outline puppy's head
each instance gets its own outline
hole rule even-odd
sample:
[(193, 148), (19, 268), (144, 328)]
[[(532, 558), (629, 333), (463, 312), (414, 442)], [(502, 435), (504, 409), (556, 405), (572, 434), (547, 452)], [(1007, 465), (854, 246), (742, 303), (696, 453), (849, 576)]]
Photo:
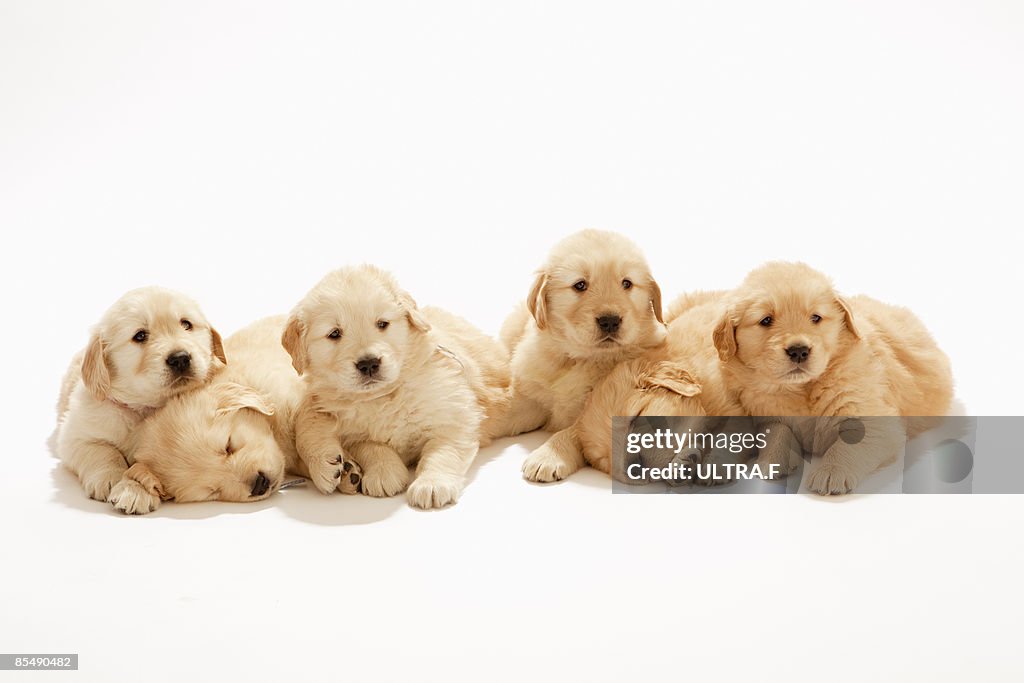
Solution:
[(568, 237), (556, 245), (537, 275), (527, 302), (538, 328), (559, 340), (572, 357), (589, 358), (632, 351), (656, 345), (664, 339), (666, 333), (662, 313), (660, 288), (652, 276), (643, 254), (630, 240), (616, 233), (585, 229)]
[(220, 336), (207, 320), (195, 302), (180, 293), (156, 287), (146, 287), (128, 292), (111, 307), (94, 330), (83, 359), (82, 376), (85, 385), (100, 401), (109, 398), (131, 405), (159, 407), (170, 397), (205, 383), (216, 369), (223, 366), (226, 361)]
[(430, 328), (410, 295), (402, 290), (392, 276), (372, 265), (340, 269), (329, 274), (309, 292), (290, 314), (281, 342), (291, 356), (295, 370), (309, 377), (317, 391), (326, 395), (342, 396), (350, 400), (366, 400), (387, 394), (394, 389), (401, 375), (403, 366), (426, 342), (425, 334)]
[(713, 338), (721, 359), (727, 362), (736, 361), (747, 367), (767, 383), (800, 384), (814, 380), (822, 374), (838, 351), (859, 337), (850, 308), (836, 292), (827, 277), (802, 263), (775, 262), (767, 264), (751, 272), (732, 297), (729, 310), (716, 327)]
[(181, 503), (213, 500), (244, 502), (260, 500), (274, 493), (282, 482), (285, 472), (285, 456), (275, 438), (269, 417), (275, 408), (266, 397), (251, 388), (229, 382), (222, 382), (173, 398), (159, 411), (145, 421), (138, 431), (135, 460), (145, 464), (159, 481), (166, 496)]
[[(650, 419), (666, 416), (705, 416), (706, 412), (700, 399), (702, 389), (698, 381), (683, 367), (676, 363), (664, 361), (654, 362), (644, 359), (637, 359), (617, 366), (594, 390), (580, 419), (578, 433), (585, 453), (590, 457), (610, 458), (611, 476), (626, 483), (643, 483), (627, 477), (627, 469), (633, 462), (648, 467), (664, 467), (676, 455), (672, 452), (647, 449), (639, 454), (629, 454), (626, 449), (628, 434), (658, 427), (650, 424)], [(630, 417), (627, 429), (611, 434), (610, 428), (614, 416)]]

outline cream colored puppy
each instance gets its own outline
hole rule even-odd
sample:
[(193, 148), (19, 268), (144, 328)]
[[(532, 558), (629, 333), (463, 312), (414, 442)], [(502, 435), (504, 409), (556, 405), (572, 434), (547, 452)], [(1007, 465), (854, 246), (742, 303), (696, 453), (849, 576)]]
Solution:
[[(131, 451), (135, 461), (112, 491), (109, 499), (116, 509), (129, 514), (143, 514), (155, 510), (163, 499), (179, 502), (211, 501), (250, 502), (264, 499), (276, 492), (287, 474), (308, 477), (308, 472), (296, 452), (294, 442), (294, 419), (304, 388), (280, 342), (286, 317), (278, 316), (257, 321), (224, 340), (224, 347), (232, 362), (205, 387), (174, 398), (136, 430)], [(337, 490), (347, 493), (357, 492), (360, 470), (352, 463), (338, 458), (333, 475)]]
[(133, 460), (128, 452), (132, 431), (172, 397), (204, 385), (226, 362), (220, 336), (207, 321), (195, 302), (180, 293), (155, 287), (147, 287), (128, 292), (109, 309), (96, 327), (84, 352), (75, 357), (65, 377), (58, 405), (58, 425), (55, 437), (55, 453), (69, 469), (77, 475), (87, 495), (104, 502)]
[(565, 478), (585, 464), (574, 426), (593, 385), (620, 362), (634, 358), (664, 342), (666, 331), (662, 316), (660, 291), (639, 248), (623, 236), (609, 232), (586, 230), (573, 234), (556, 245), (537, 274), (525, 306), (512, 314), (502, 327), (502, 339), (512, 354), (512, 409), (505, 431), (513, 435), (542, 427), (555, 433), (546, 443), (527, 457), (522, 472), (529, 481), (548, 482)]
[[(625, 482), (634, 483), (627, 478), (624, 468), (628, 463), (620, 456), (625, 453), (624, 443), (613, 443), (612, 418), (616, 416), (630, 417), (634, 422), (653, 416), (687, 416), (698, 418), (687, 423), (695, 432), (713, 431), (718, 417), (743, 415), (743, 411), (736, 398), (726, 388), (717, 351), (712, 342), (712, 333), (725, 310), (725, 292), (700, 292), (682, 296), (670, 307), (673, 317), (665, 344), (645, 353), (641, 357), (620, 364), (595, 386), (575, 426), (586, 463)], [(666, 466), (674, 454), (650, 454), (642, 464), (658, 467)], [(693, 453), (693, 462), (708, 462), (711, 453)]]
[[(481, 443), (499, 435), (508, 417), (508, 358), (502, 346), (457, 317), (437, 309), (420, 309), (388, 273), (370, 265), (343, 269), (328, 275), (293, 309), (281, 341), (306, 384), (306, 396), (296, 423), (297, 449), (315, 484), (324, 494), (334, 490), (337, 454), (346, 453), (362, 467), (362, 491), (373, 496), (393, 496), (407, 489), (408, 503), (421, 508), (442, 507), (457, 501), (464, 485), (464, 476)], [(415, 476), (410, 484), (408, 466), (418, 462)]]
[[(927, 425), (927, 421), (892, 419), (850, 421), (839, 418), (854, 417), (944, 416), (952, 399), (952, 378), (948, 359), (912, 312), (861, 296), (846, 300), (839, 296), (826, 276), (801, 263), (774, 262), (754, 270), (731, 296), (730, 306), (715, 328), (713, 339), (722, 361), (724, 379), (748, 414), (756, 416), (806, 416), (838, 418), (830, 422), (789, 419), (781, 422), (804, 449), (823, 456), (808, 478), (809, 489), (822, 494), (849, 493), (867, 475), (896, 457), (908, 437)], [(759, 457), (759, 465), (785, 464), (786, 429), (773, 429), (773, 439)], [(865, 430), (863, 435), (847, 439), (844, 430)]]

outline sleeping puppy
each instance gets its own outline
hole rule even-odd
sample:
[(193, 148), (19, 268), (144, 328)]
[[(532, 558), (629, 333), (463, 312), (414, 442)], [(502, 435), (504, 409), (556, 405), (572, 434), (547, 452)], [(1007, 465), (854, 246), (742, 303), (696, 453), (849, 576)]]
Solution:
[[(721, 292), (701, 292), (682, 296), (669, 307), (673, 315), (665, 344), (645, 353), (640, 357), (620, 364), (595, 385), (575, 426), (585, 462), (625, 483), (638, 483), (626, 476), (625, 443), (613, 443), (612, 418), (616, 416), (631, 417), (631, 425), (653, 416), (686, 416), (694, 419), (675, 421), (674, 431), (680, 432), (690, 427), (696, 432), (715, 431), (723, 421), (717, 418), (743, 415), (742, 408), (725, 386), (717, 351), (711, 341), (712, 332), (725, 310), (725, 294)], [(641, 458), (644, 466), (663, 467), (679, 454), (671, 452), (645, 452)], [(685, 453), (692, 463), (709, 463), (717, 456), (713, 452)], [(625, 432), (615, 436), (624, 440)]]
[(662, 315), (660, 290), (640, 250), (624, 236), (609, 232), (586, 230), (573, 234), (556, 245), (537, 274), (525, 306), (513, 313), (503, 325), (501, 338), (512, 354), (512, 406), (505, 432), (515, 434), (543, 427), (555, 433), (526, 459), (522, 470), (526, 480), (548, 482), (565, 478), (585, 464), (573, 426), (594, 384), (619, 364), (663, 343), (666, 333)]
[[(806, 416), (838, 418), (832, 421), (785, 419), (759, 457), (759, 465), (780, 464), (787, 442), (795, 439), (807, 451), (824, 456), (809, 476), (808, 488), (823, 495), (851, 492), (865, 476), (896, 458), (906, 439), (928, 425), (926, 420), (885, 419), (846, 421), (845, 417), (943, 416), (948, 411), (953, 394), (950, 362), (912, 312), (862, 296), (846, 300), (838, 295), (826, 276), (801, 263), (773, 262), (754, 270), (731, 296), (730, 306), (714, 330), (713, 339), (723, 364), (723, 376), (747, 413), (756, 416)], [(865, 429), (863, 437), (844, 439), (844, 430)]]
[[(340, 269), (324, 277), (292, 311), (281, 341), (305, 382), (306, 395), (296, 422), (297, 449), (318, 489), (327, 494), (334, 490), (337, 454), (346, 453), (362, 467), (362, 491), (372, 496), (393, 496), (407, 489), (407, 502), (418, 508), (438, 508), (457, 502), (464, 484), (464, 476), (480, 445), (499, 435), (507, 419), (509, 374), (507, 356), (501, 344), (478, 331), (465, 321), (438, 309), (421, 309), (390, 275), (372, 265)], [(410, 484), (408, 466), (417, 462), (416, 475)]]
[(55, 451), (66, 467), (76, 474), (87, 494), (97, 500), (105, 501), (132, 461), (128, 452), (129, 438), (134, 429), (172, 397), (199, 387), (208, 381), (226, 362), (220, 336), (210, 325), (195, 302), (179, 293), (154, 286), (129, 291), (109, 309), (95, 328), (86, 349), (74, 359), (64, 379), (58, 406), (59, 420), (55, 438)]
[[(163, 499), (179, 502), (211, 501), (250, 502), (261, 500), (276, 492), (287, 474), (307, 477), (308, 472), (297, 455), (294, 444), (294, 416), (304, 388), (280, 342), (286, 318), (279, 316), (257, 321), (225, 340), (224, 347), (232, 362), (203, 388), (171, 399), (164, 407), (140, 426), (132, 440), (134, 462), (111, 492), (110, 501), (116, 509), (129, 514), (143, 514), (155, 510)], [(359, 481), (358, 467), (339, 458), (332, 473), (337, 490), (355, 494)]]

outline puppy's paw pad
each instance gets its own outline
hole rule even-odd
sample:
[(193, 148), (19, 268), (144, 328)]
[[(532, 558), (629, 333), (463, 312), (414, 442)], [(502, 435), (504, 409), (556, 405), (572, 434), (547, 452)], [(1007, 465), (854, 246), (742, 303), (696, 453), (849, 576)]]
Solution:
[(373, 497), (389, 497), (397, 495), (406, 489), (409, 484), (409, 470), (401, 461), (397, 460), (380, 463), (380, 462), (369, 465), (363, 473), (361, 481), (362, 492)]
[(523, 465), (522, 470), (524, 478), (531, 482), (548, 483), (562, 480), (572, 474), (572, 470), (564, 460), (549, 449), (541, 447), (529, 455)]
[(340, 489), (344, 463), (347, 462), (343, 455), (335, 453), (329, 455), (317, 457), (307, 464), (309, 470), (310, 478), (314, 485), (321, 493), (328, 494)]
[(456, 503), (461, 493), (462, 487), (461, 481), (456, 478), (432, 475), (421, 475), (409, 486), (406, 496), (410, 506), (425, 509), (441, 508)]
[(115, 509), (125, 514), (140, 515), (155, 511), (160, 505), (160, 498), (152, 494), (136, 481), (128, 479), (123, 479), (113, 486), (108, 500)]
[(341, 464), (341, 470), (336, 474), (337, 490), (342, 493), (348, 495), (352, 495), (359, 492), (363, 474), (361, 469), (358, 464), (350, 460), (344, 460)]
[(807, 482), (807, 486), (810, 491), (823, 495), (838, 495), (852, 492), (859, 482), (859, 478), (853, 473), (839, 465), (832, 463), (823, 463), (811, 473)]

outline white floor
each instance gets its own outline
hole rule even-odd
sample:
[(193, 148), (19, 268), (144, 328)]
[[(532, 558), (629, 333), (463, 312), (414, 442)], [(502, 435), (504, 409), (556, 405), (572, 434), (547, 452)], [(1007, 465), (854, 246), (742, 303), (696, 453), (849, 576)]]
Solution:
[(963, 680), (1003, 680), (1024, 670), (1018, 641), (1023, 558), (1018, 529), (1024, 498), (996, 496), (852, 496), (837, 500), (806, 496), (612, 496), (607, 478), (587, 470), (556, 486), (527, 485), (517, 474), (522, 457), (543, 438), (535, 434), (498, 443), (482, 452), (462, 501), (453, 509), (427, 513), (410, 510), (402, 500), (320, 495), (310, 488), (293, 488), (259, 504), (168, 504), (149, 517), (126, 517), (84, 497), (74, 479), (43, 453), (17, 455), (31, 463), (18, 483), (5, 482), (6, 558), (0, 590), (0, 642), (6, 652), (80, 653), (79, 672), (4, 674), (27, 680), (299, 680), (323, 674), (350, 680), (624, 680), (637, 675), (807, 680)]

